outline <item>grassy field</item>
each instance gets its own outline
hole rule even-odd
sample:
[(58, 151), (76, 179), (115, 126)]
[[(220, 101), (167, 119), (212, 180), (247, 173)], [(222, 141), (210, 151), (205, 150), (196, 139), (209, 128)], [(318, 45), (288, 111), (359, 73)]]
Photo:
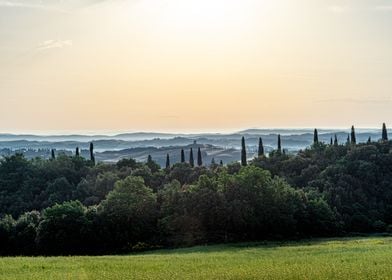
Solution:
[(375, 238), (361, 238), (321, 240), (297, 243), (279, 244), (240, 244), (197, 247), (185, 249), (157, 251), (141, 254), (125, 256), (79, 257), (52, 257), (48, 258), (40, 257), (32, 258), (26, 257), (0, 258), (0, 279), (116, 279), (220, 279), (345, 279), (392, 279), (392, 238), (388, 237)]

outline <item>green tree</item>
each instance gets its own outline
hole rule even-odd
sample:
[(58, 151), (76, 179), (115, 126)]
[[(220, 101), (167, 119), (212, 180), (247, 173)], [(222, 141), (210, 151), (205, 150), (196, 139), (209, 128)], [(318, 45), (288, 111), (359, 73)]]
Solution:
[(105, 230), (103, 238), (106, 246), (121, 249), (127, 249), (138, 242), (146, 242), (153, 236), (156, 231), (157, 209), (156, 196), (151, 189), (145, 186), (144, 180), (140, 177), (129, 176), (123, 180), (116, 182), (114, 190), (110, 192), (105, 200), (101, 202), (98, 208), (98, 212), (103, 219), (105, 226)]
[(170, 158), (168, 153), (166, 156), (166, 169), (170, 169)]
[(353, 125), (351, 128), (351, 144), (355, 145), (356, 143), (356, 138), (355, 129)]
[(202, 161), (202, 155), (200, 147), (198, 149), (198, 153), (197, 162), (198, 166), (202, 166), (203, 162)]
[(242, 137), (241, 144), (241, 165), (243, 166), (247, 166), (247, 157), (246, 150), (245, 137)]
[(279, 135), (278, 133), (278, 145), (276, 146), (278, 146), (277, 150), (279, 154), (282, 152), (281, 137), (280, 133)]
[(95, 160), (94, 149), (94, 145), (92, 141), (90, 144), (89, 150), (90, 154), (90, 160), (95, 166)]
[(184, 149), (181, 149), (181, 163), (185, 163), (185, 154)]
[(147, 161), (146, 165), (148, 166), (152, 173), (154, 173), (158, 171), (159, 171), (160, 167), (159, 164), (158, 164), (153, 160), (151, 155), (148, 155)]
[(78, 158), (80, 155), (79, 147), (76, 147), (76, 150), (75, 154)]
[(194, 159), (193, 154), (193, 150), (191, 147), (190, 151), (189, 162), (192, 168), (193, 166), (194, 168)]
[(260, 157), (264, 156), (264, 150), (263, 141), (261, 137), (259, 137), (258, 153), (259, 158)]
[(56, 158), (54, 149), (51, 149), (51, 159), (54, 160), (56, 159), (54, 158)]
[(318, 133), (318, 130), (316, 129), (314, 129), (314, 142), (312, 143), (317, 144), (319, 143)]
[(84, 246), (85, 238), (83, 238), (83, 233), (87, 223), (85, 215), (87, 209), (78, 201), (71, 201), (61, 204), (57, 204), (43, 211), (43, 218), (38, 227), (37, 234), (37, 243), (41, 251), (51, 254), (70, 254), (80, 252)]
[(382, 141), (388, 141), (388, 135), (386, 125), (387, 124), (383, 123), (382, 130)]
[(338, 139), (336, 133), (334, 136), (334, 146), (338, 146)]

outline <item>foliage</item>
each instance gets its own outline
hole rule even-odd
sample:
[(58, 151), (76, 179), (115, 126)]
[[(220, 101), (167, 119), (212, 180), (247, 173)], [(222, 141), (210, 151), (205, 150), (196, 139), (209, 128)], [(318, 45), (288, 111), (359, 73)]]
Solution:
[(294, 155), (281, 153), (277, 151), (259, 156), (241, 167), (241, 161), (226, 165), (194, 166), (186, 162), (173, 164), (162, 170), (150, 157), (147, 163), (139, 163), (132, 159), (122, 159), (116, 164), (97, 164), (80, 156), (66, 156), (60, 154), (49, 160), (36, 159), (28, 160), (19, 154), (3, 158), (0, 163), (0, 255), (19, 254), (94, 254), (123, 252), (138, 248), (154, 248), (158, 246), (185, 246), (197, 244), (275, 239), (288, 239), (390, 231), (392, 224), (392, 143), (386, 140), (361, 144), (340, 145), (335, 141), (331, 146), (317, 140), (311, 147)]

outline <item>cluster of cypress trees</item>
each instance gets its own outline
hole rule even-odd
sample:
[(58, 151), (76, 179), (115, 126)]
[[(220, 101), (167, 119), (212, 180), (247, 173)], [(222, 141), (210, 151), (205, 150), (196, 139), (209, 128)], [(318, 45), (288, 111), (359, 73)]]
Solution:
[[(91, 142), (89, 146), (90, 160), (95, 166), (95, 161), (94, 148), (94, 144)], [(55, 149), (51, 149), (51, 158), (52, 160), (56, 159)], [(80, 155), (80, 151), (79, 147), (76, 147), (75, 154), (75, 156), (79, 157)]]
[[(199, 146), (197, 153), (197, 165), (202, 167), (203, 163), (202, 155), (201, 150)], [(195, 166), (195, 162), (193, 152), (193, 148), (190, 148), (189, 157), (189, 164), (193, 167)], [(186, 162), (185, 157), (185, 153), (184, 149), (181, 149), (180, 160), (181, 163), (185, 163)], [(168, 169), (171, 167), (170, 160), (170, 156), (168, 153), (166, 156), (166, 169)], [(212, 162), (213, 164), (214, 162), (214, 158)]]
[[(245, 138), (246, 137), (242, 137), (241, 142), (241, 165), (246, 167), (247, 163), (247, 156)], [(347, 135), (347, 145), (355, 145), (357, 142), (356, 137), (355, 128), (353, 125), (351, 128), (351, 133)], [(261, 157), (265, 155), (264, 147), (262, 138), (260, 136), (258, 146), (258, 156)], [(387, 124), (383, 123), (382, 128), (382, 136), (381, 141), (388, 141), (388, 135), (386, 125)], [(197, 165), (202, 167), (203, 163), (202, 155), (200, 147), (199, 146), (197, 153)], [(277, 139), (277, 153), (280, 154), (282, 153), (282, 145), (281, 136), (282, 135), (278, 134)], [(313, 143), (314, 145), (318, 145), (320, 143), (319, 139), (318, 130), (314, 128)], [(195, 162), (192, 148), (190, 148), (189, 157), (189, 164), (193, 167), (195, 166)], [(90, 146), (90, 159), (95, 165), (94, 146), (91, 141)], [(334, 140), (331, 136), (330, 145), (339, 146), (337, 135), (334, 133)], [(166, 156), (166, 168), (168, 169), (171, 167), (170, 156), (168, 153)], [(181, 163), (185, 163), (185, 152), (182, 148), (180, 158)], [(51, 158), (54, 159), (56, 158), (55, 151), (53, 148), (51, 151)], [(78, 146), (75, 151), (76, 156), (80, 156), (80, 151)], [(211, 162), (211, 165), (216, 165), (214, 157)], [(152, 161), (151, 155), (149, 155), (147, 161), (150, 162)], [(369, 137), (367, 143), (371, 143), (371, 137)], [(220, 165), (223, 165), (223, 161), (220, 159)]]
[[(246, 138), (242, 137), (241, 144), (241, 165), (246, 167), (247, 163), (247, 157), (245, 139)], [(351, 132), (347, 137), (347, 144), (355, 145), (357, 142), (356, 137), (355, 128), (353, 125), (351, 128)], [(258, 155), (259, 157), (264, 156), (264, 150), (263, 141), (261, 137), (259, 139), (258, 151)], [(382, 128), (382, 136), (381, 141), (388, 141), (388, 135), (386, 125), (387, 124), (383, 123)], [(281, 136), (282, 135), (278, 134), (277, 145), (277, 153), (280, 154), (282, 153), (282, 145)], [(320, 143), (317, 129), (314, 129), (313, 142), (314, 145), (318, 145)], [(333, 140), (332, 136), (330, 140), (330, 145), (338, 146), (339, 145), (337, 136), (335, 133), (334, 138)], [(372, 142), (371, 141), (371, 138), (369, 136), (368, 143)], [(284, 149), (283, 152), (284, 154)]]

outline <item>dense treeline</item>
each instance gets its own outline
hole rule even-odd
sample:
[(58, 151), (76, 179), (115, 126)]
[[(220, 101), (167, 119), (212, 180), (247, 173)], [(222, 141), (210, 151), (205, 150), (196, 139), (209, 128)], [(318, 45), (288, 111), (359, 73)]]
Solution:
[(322, 236), (333, 236), (357, 232), (365, 233), (392, 231), (392, 142), (388, 141), (386, 129), (384, 124), (381, 141), (356, 144), (354, 127), (346, 143), (338, 144), (335, 136), (328, 145), (319, 141), (316, 129), (313, 146), (295, 155), (286, 154), (279, 136), (277, 140), (277, 150), (266, 156), (260, 138), (258, 157), (250, 161), (246, 160), (246, 146), (243, 138), (240, 162), (224, 166), (213, 161), (208, 167), (203, 162), (200, 149), (195, 162), (192, 150), (189, 154), (190, 162), (185, 162), (185, 151), (181, 151), (181, 163), (170, 164), (170, 154), (163, 169), (149, 156), (146, 164), (125, 158), (116, 164), (95, 164), (92, 146), (90, 160), (85, 159), (79, 155), (69, 156), (52, 154), (51, 160), (36, 159), (27, 161), (21, 154), (3, 158), (0, 164), (0, 254), (91, 254), (114, 253), (158, 247), (183, 246), (213, 242), (226, 242), (271, 239), (287, 239)]

